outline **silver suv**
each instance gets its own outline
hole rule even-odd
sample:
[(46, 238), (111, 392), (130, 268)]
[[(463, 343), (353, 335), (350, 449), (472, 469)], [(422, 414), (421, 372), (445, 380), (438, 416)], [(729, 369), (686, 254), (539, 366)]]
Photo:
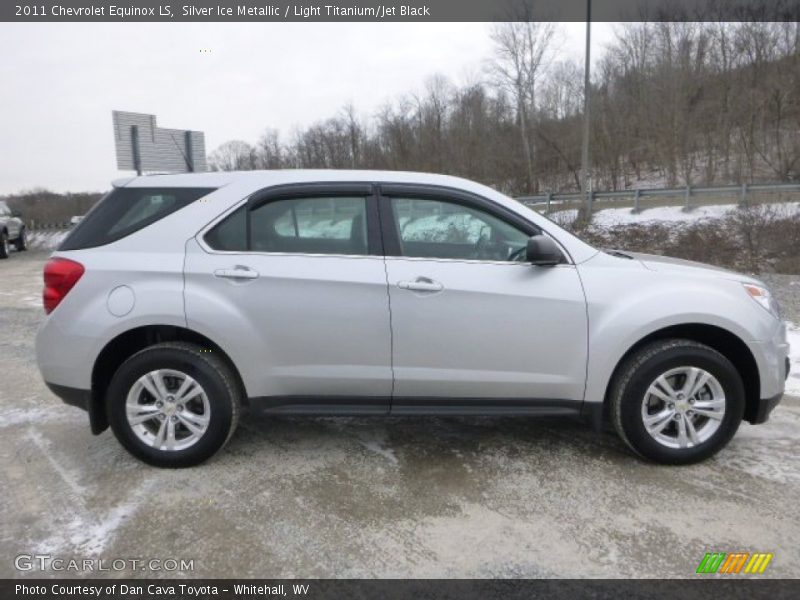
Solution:
[(454, 177), (396, 172), (342, 171), (274, 171), (150, 176), (121, 181), (71, 232), (44, 268), (44, 320), (37, 335), (37, 360), (46, 385), (66, 402), (87, 410), (94, 434), (110, 427), (127, 450), (148, 463), (169, 468), (195, 465), (215, 454), (233, 434), (242, 407), (274, 414), (353, 415), (579, 415), (598, 427), (609, 421), (631, 449), (653, 461), (675, 464), (697, 462), (715, 453), (731, 439), (742, 420), (762, 424), (782, 396), (788, 368), (786, 332), (776, 302), (762, 283), (746, 276), (690, 262), (593, 248), (542, 216), (488, 187)]
[(27, 234), (24, 222), (22, 221), (20, 212), (12, 209), (4, 202), (0, 200), (0, 259), (5, 259), (9, 257), (10, 248), (13, 244), (17, 251), (23, 251), (27, 250)]

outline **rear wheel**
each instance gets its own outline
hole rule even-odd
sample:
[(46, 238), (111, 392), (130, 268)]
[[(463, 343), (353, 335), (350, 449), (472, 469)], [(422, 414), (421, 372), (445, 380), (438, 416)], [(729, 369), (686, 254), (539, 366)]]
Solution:
[(2, 231), (0, 234), (0, 259), (4, 259), (8, 258), (9, 254), (9, 249), (8, 236), (6, 232)]
[(154, 466), (175, 468), (194, 466), (208, 459), (226, 443), (235, 429), (240, 411), (240, 392), (234, 375), (222, 359), (192, 344), (171, 342), (154, 345), (141, 351), (131, 357), (117, 370), (108, 389), (107, 398), (110, 425), (120, 443), (136, 457)]
[(27, 237), (26, 228), (21, 228), (19, 236), (15, 242), (15, 247), (17, 251), (27, 251)]
[(620, 436), (634, 451), (647, 458), (664, 464), (688, 464), (698, 462), (712, 456), (728, 443), (738, 428), (744, 411), (744, 388), (739, 373), (728, 359), (712, 348), (689, 340), (675, 339), (655, 342), (640, 349), (623, 364), (612, 387), (611, 398), (611, 413), (615, 428)]

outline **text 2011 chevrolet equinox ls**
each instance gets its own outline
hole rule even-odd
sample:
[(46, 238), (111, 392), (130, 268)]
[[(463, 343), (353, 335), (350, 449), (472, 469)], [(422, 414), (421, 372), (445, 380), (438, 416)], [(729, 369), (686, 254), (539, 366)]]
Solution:
[(598, 251), (522, 205), (485, 186), (453, 177), (395, 172), (345, 171), (277, 171), (150, 176), (121, 181), (71, 233), (45, 266), (44, 319), (37, 336), (38, 363), (46, 384), (66, 402), (87, 409), (94, 434), (110, 426), (118, 439), (135, 457), (166, 468), (194, 465), (215, 454), (233, 434), (242, 405), (275, 414), (406, 415), (582, 415), (598, 426), (609, 419), (622, 439), (640, 455), (662, 463), (692, 463), (711, 456), (729, 441), (742, 421), (763, 423), (782, 396), (788, 369), (786, 332), (777, 304), (763, 284), (747, 276), (689, 262), (653, 256)]

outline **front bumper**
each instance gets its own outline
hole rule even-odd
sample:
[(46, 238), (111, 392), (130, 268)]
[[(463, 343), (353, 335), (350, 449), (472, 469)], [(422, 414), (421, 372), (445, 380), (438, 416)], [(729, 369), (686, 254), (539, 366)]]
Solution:
[(759, 400), (752, 415), (748, 420), (752, 424), (761, 424), (767, 421), (771, 412), (779, 403), (782, 398), (783, 394), (779, 394), (770, 398)]
[[(771, 412), (780, 402), (783, 396), (782, 392), (768, 398), (760, 399), (751, 412), (747, 417), (747, 421), (753, 424), (760, 424), (767, 421)], [(784, 363), (784, 380), (788, 378), (790, 367), (790, 358), (787, 356)]]

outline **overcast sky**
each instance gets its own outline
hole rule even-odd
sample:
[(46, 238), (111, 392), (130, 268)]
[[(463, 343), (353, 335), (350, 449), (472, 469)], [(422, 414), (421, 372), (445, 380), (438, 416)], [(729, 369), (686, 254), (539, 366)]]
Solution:
[[(440, 72), (456, 83), (477, 80), (492, 50), (488, 23), (382, 23), (176, 24), (172, 23), (30, 24), (1, 23), (0, 34), (0, 193), (11, 193), (42, 186), (59, 192), (105, 190), (111, 180), (129, 174), (116, 170), (111, 119), (112, 109), (156, 114), (158, 126), (203, 130), (208, 153), (231, 138), (254, 143), (266, 127), (277, 128), (286, 140), (293, 130), (332, 115), (350, 101), (365, 118), (399, 94), (421, 89), (429, 76)], [(582, 23), (563, 24), (562, 57), (582, 57), (585, 29)], [(594, 24), (592, 51), (596, 59), (614, 35), (610, 24)]]

